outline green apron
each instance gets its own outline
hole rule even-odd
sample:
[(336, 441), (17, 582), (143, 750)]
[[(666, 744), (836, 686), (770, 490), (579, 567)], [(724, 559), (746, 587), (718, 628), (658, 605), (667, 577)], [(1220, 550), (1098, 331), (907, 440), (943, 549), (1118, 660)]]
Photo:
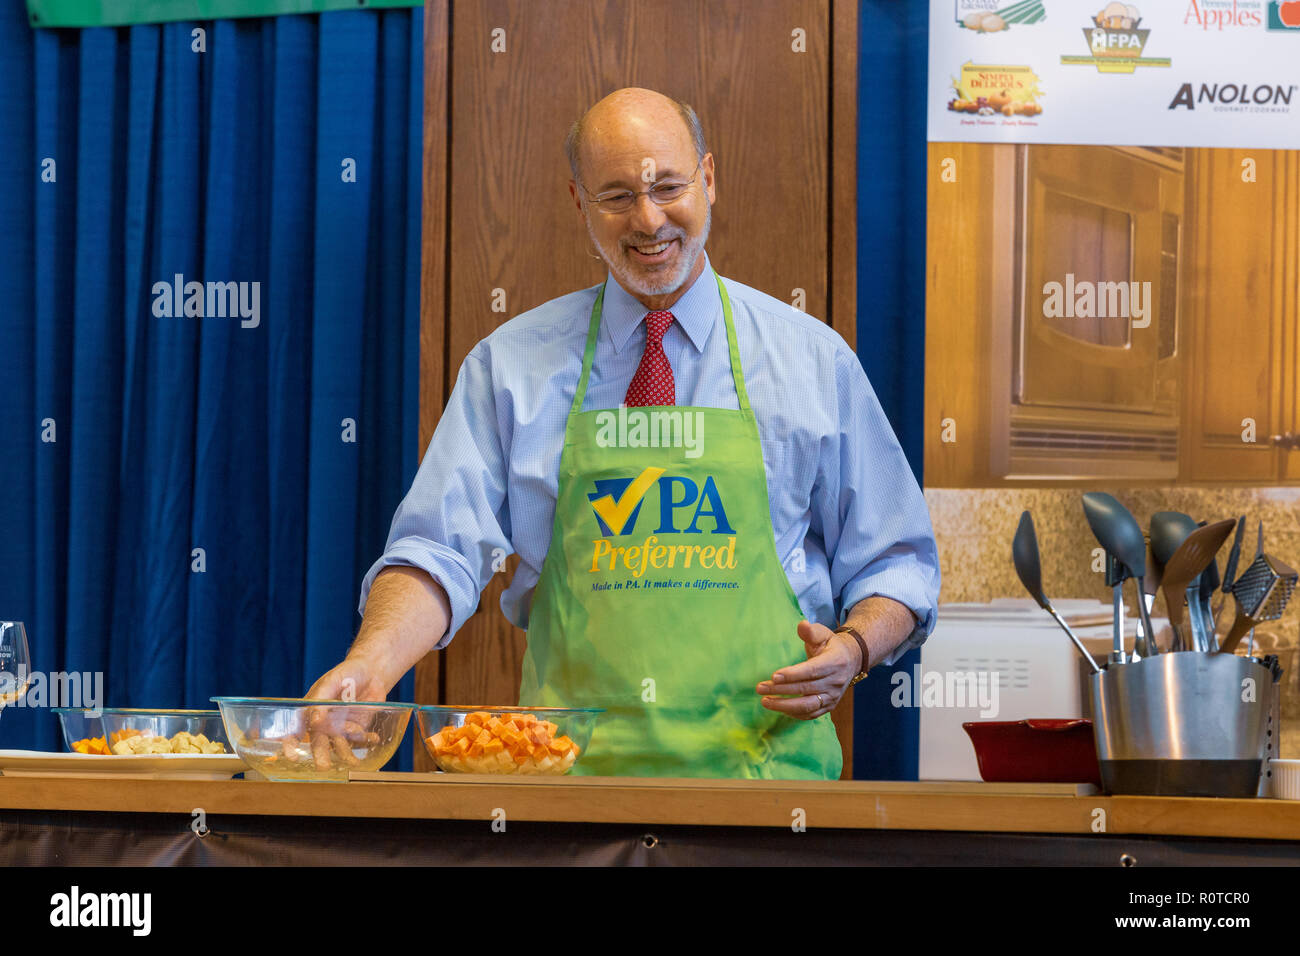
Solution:
[(717, 273), (739, 410), (681, 406), (582, 411), (600, 324), (603, 286), (592, 311), (580, 378), (566, 425), (552, 538), (531, 605), (520, 697), (525, 706), (605, 707), (587, 751), (573, 773), (638, 776), (836, 779), (841, 772), (842, 754), (830, 715), (801, 721), (764, 708), (754, 685), (806, 657), (795, 627), (804, 616), (777, 556), (758, 428), (746, 395), (729, 297)]

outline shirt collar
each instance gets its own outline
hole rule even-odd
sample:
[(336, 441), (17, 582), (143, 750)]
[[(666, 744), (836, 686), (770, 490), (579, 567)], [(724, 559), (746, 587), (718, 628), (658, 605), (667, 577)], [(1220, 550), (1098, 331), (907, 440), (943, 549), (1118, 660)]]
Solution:
[[(681, 326), (697, 352), (702, 352), (721, 309), (721, 301), (706, 252), (705, 257), (705, 268), (688, 289), (670, 308), (676, 324)], [(610, 273), (607, 278), (602, 306), (602, 324), (616, 353), (620, 352), (649, 310), (622, 287)]]

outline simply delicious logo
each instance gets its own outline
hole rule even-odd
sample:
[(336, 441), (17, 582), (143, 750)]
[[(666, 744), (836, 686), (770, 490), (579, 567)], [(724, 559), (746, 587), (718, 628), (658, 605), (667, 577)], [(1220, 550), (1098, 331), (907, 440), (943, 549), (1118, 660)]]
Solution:
[(1004, 31), (1014, 24), (1034, 24), (1046, 18), (1043, 0), (1025, 0), (1009, 3), (1003, 2), (999, 10), (999, 0), (955, 0), (955, 20), (959, 26), (980, 33), (992, 33)]
[(1300, 0), (1269, 0), (1267, 14), (1267, 29), (1271, 31), (1300, 33)]
[[(588, 497), (601, 537), (593, 540), (593, 555), (589, 573), (614, 572), (621, 566), (638, 579), (649, 569), (693, 568), (731, 570), (737, 566), (735, 549), (736, 532), (729, 522), (721, 493), (712, 475), (706, 476), (702, 484), (687, 475), (668, 475), (662, 467), (648, 466), (638, 474), (596, 480)], [(653, 532), (640, 538), (634, 538), (643, 504), (653, 491), (658, 496), (658, 523)], [(724, 544), (663, 544), (658, 535), (703, 535), (727, 535)], [(614, 538), (623, 540), (615, 545)]]
[(1142, 19), (1137, 7), (1113, 1), (1093, 17), (1093, 25), (1081, 30), (1090, 49), (1090, 55), (1061, 55), (1061, 65), (1095, 65), (1100, 73), (1132, 74), (1137, 66), (1151, 66), (1170, 67), (1171, 58), (1142, 57), (1151, 30), (1140, 26)]
[(1038, 84), (1040, 80), (1028, 65), (991, 65), (975, 64), (968, 61), (961, 69), (961, 77), (952, 79), (953, 93), (947, 104), (948, 111), (975, 115), (977, 119), (964, 121), (964, 125), (982, 122), (977, 118), (984, 117), (983, 125), (1038, 125), (1033, 120), (1025, 124), (1024, 119), (1035, 117), (1044, 111), (1038, 100), (1043, 94)]

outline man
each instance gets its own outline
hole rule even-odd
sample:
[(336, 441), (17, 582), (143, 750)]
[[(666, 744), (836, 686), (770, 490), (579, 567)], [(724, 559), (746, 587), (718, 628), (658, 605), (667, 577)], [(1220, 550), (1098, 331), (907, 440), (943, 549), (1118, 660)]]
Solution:
[(940, 578), (936, 550), (924, 500), (855, 355), (833, 329), (777, 300), (715, 274), (704, 251), (716, 189), (713, 159), (691, 108), (650, 90), (628, 88), (606, 96), (575, 124), (567, 139), (573, 203), (614, 280), (555, 299), (502, 325), (468, 355), (413, 485), (395, 516), (386, 551), (362, 582), (362, 628), (346, 660), (319, 679), (307, 696), (329, 700), (349, 685), (360, 699), (380, 700), (429, 649), (445, 647), (470, 614), (501, 555), (517, 551), (522, 561), (501, 602), (508, 617), (529, 632), (520, 703), (606, 709), (576, 773), (836, 779), (843, 761), (829, 713), (866, 669), (921, 643), (933, 626)]

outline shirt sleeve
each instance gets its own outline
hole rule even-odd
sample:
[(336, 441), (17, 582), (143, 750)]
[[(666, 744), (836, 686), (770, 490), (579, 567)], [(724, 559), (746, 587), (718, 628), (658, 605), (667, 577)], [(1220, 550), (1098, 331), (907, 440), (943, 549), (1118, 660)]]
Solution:
[(448, 595), (452, 614), (449, 629), (435, 647), (445, 647), (477, 608), (486, 581), (512, 551), (506, 490), (506, 464), (496, 414), (496, 404), (489, 364), (474, 351), (462, 363), (456, 382), (411, 487), (395, 513), (385, 550), (363, 579), (359, 604), (362, 615), (375, 578), (385, 567), (397, 565), (422, 569), (441, 585)]
[(883, 663), (891, 664), (927, 638), (935, 624), (940, 583), (940, 568), (928, 507), (903, 452), (856, 355), (846, 345), (836, 350), (835, 365), (839, 428), (823, 451), (819, 465), (820, 494), (814, 497), (811, 530), (820, 535), (826, 547), (837, 616), (841, 623), (856, 603), (873, 595), (891, 598), (911, 609), (919, 619), (915, 629)]

